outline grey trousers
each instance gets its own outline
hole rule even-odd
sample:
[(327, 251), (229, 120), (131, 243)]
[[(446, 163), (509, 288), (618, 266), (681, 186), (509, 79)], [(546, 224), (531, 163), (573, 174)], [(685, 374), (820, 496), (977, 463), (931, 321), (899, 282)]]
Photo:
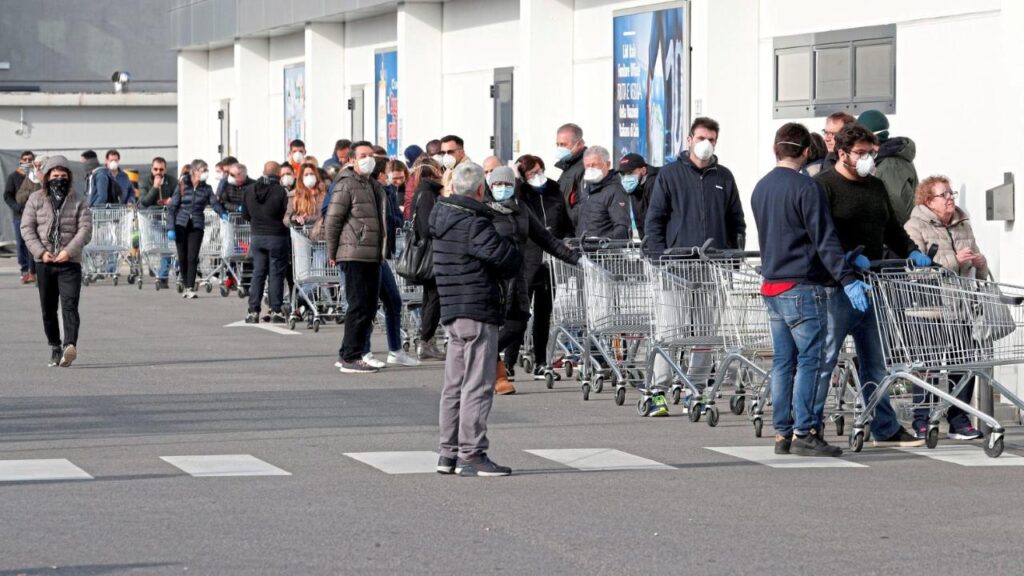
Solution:
[(445, 380), (441, 395), (439, 420), (440, 430), (440, 456), (470, 460), (486, 453), (488, 448), (487, 429), (487, 419), (491, 408), (496, 380), (496, 365), (498, 334), (498, 326), (467, 319), (457, 319), (448, 326), (448, 338), (445, 366)]

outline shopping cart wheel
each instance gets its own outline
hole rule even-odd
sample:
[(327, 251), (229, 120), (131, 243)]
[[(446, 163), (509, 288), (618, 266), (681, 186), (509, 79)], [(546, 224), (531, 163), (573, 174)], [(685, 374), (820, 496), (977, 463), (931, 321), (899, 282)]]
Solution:
[(690, 421), (694, 423), (699, 422), (702, 414), (703, 406), (698, 402), (692, 399), (688, 407), (688, 416)]
[(678, 385), (671, 387), (669, 394), (670, 400), (672, 404), (677, 405), (681, 402), (681, 389)]
[(717, 406), (713, 405), (708, 407), (707, 414), (707, 419), (706, 421), (709, 427), (716, 427), (718, 423), (719, 419), (719, 410)]
[(596, 393), (601, 393), (603, 389), (604, 380), (603, 376), (597, 376), (593, 382), (593, 391)]
[(403, 351), (408, 352), (410, 351), (410, 343), (409, 341), (405, 341), (404, 343), (403, 341), (402, 347)]
[(855, 430), (851, 436), (849, 444), (852, 451), (856, 453), (860, 452), (863, 448), (865, 437), (863, 430)]
[[(563, 360), (564, 369), (565, 375), (567, 379), (573, 377), (574, 368), (572, 363), (567, 360)], [(1024, 414), (1024, 411), (1021, 412)], [(1024, 420), (1021, 421), (1024, 423)], [(1024, 416), (1021, 417), (1024, 418)]]
[(245, 298), (247, 295), (247, 291), (245, 288), (240, 286), (237, 291), (237, 294), (239, 298)]
[(651, 404), (651, 399), (647, 397), (641, 397), (637, 402), (637, 411), (639, 415), (645, 417), (649, 415)]
[(762, 437), (763, 425), (763, 421), (759, 416), (753, 420), (754, 431), (755, 437), (759, 438)]
[(835, 427), (837, 436), (843, 436), (845, 429), (845, 417), (840, 415), (835, 420)]
[(626, 394), (626, 390), (624, 386), (620, 385), (616, 387), (615, 394), (615, 401), (616, 405), (621, 406), (624, 404)]
[(91, 278), (87, 275), (83, 275), (82, 280), (83, 287), (84, 286), (89, 286), (91, 282)]
[(119, 282), (119, 278), (118, 276), (114, 276), (112, 282), (114, 286), (117, 286)]
[(229, 294), (229, 290), (226, 286), (222, 285), (221, 285), (219, 289), (219, 293), (221, 296), (226, 298)]
[(127, 278), (128, 284), (131, 285), (136, 283), (136, 277), (134, 274), (130, 274)]
[(534, 367), (532, 359), (525, 356), (521, 358), (520, 364), (526, 373), (532, 373)]
[(992, 458), (999, 457), (1003, 451), (1004, 446), (1003, 443), (1003, 437), (1001, 434), (993, 440), (990, 439), (998, 433), (992, 432), (989, 440), (986, 438), (984, 450), (986, 455)]
[(137, 287), (140, 292), (143, 288), (143, 282), (141, 278), (139, 278), (136, 282)]
[(176, 285), (176, 292), (180, 294), (184, 292), (184, 285), (180, 282), (179, 281)]
[(213, 293), (212, 292), (213, 287), (211, 283), (206, 283), (205, 286), (205, 290), (207, 294)]
[(589, 383), (583, 381), (581, 388), (583, 396), (583, 400), (585, 401), (589, 400), (590, 392), (591, 389)]
[(320, 319), (315, 319), (313, 325), (313, 329), (314, 333), (318, 333), (322, 322), (321, 321)]
[(926, 438), (926, 444), (927, 448), (932, 449), (936, 448), (938, 443), (938, 439), (939, 431), (937, 426), (929, 427)]
[(545, 383), (547, 389), (553, 389), (554, 381), (554, 377), (553, 372), (549, 371), (545, 373)]
[(738, 415), (742, 415), (745, 410), (745, 400), (744, 396), (734, 396), (730, 398), (730, 410), (733, 414)]

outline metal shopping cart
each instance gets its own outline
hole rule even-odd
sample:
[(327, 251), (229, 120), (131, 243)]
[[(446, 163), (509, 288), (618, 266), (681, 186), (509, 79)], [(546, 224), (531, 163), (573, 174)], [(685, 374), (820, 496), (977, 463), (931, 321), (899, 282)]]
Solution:
[(82, 284), (87, 286), (98, 281), (109, 280), (116, 286), (120, 280), (119, 266), (124, 254), (131, 249), (132, 219), (128, 213), (128, 208), (122, 205), (91, 208), (93, 228), (92, 237), (83, 252), (83, 271)]
[[(155, 276), (159, 279), (159, 271), (176, 269), (176, 247), (174, 242), (167, 238), (168, 225), (166, 209), (161, 207), (141, 210), (138, 213), (138, 218), (140, 242), (140, 257), (151, 276)], [(160, 290), (161, 286), (159, 280), (155, 284), (156, 290)], [(141, 273), (138, 285), (142, 285)], [(179, 291), (183, 290), (179, 279)]]
[(291, 228), (292, 260), (294, 282), (291, 296), (292, 310), (288, 323), (289, 329), (294, 330), (298, 320), (306, 321), (307, 327), (318, 333), (320, 326), (331, 319), (340, 324), (344, 320), (343, 305), (343, 291), (341, 287), (341, 277), (338, 267), (330, 265), (325, 241), (318, 241), (310, 238), (311, 227)]
[(581, 262), (583, 271), (588, 343), (583, 346), (584, 360), (581, 364), (586, 371), (582, 385), (584, 399), (588, 399), (592, 381), (594, 392), (600, 392), (606, 376), (614, 379), (616, 405), (624, 404), (627, 384), (640, 388), (644, 382), (645, 352), (651, 333), (653, 309), (649, 271), (639, 244), (629, 241), (604, 241), (595, 249), (587, 249)]
[[(550, 363), (545, 369), (545, 381), (547, 389), (552, 389), (556, 378), (554, 366), (560, 362), (566, 379), (571, 378), (583, 355), (586, 341), (586, 303), (584, 295), (584, 275), (582, 266), (566, 263), (546, 253), (543, 256), (550, 272), (553, 295), (551, 328), (547, 351), (547, 357)], [(589, 398), (590, 385), (583, 389), (585, 399)], [(554, 356), (556, 348), (562, 352), (562, 356), (556, 361)], [(578, 246), (578, 241), (571, 241), (570, 246)], [(581, 379), (583, 374), (578, 373)]]
[[(877, 321), (887, 376), (865, 403), (864, 411), (854, 421), (850, 437), (850, 447), (856, 452), (861, 450), (875, 408), (893, 385), (901, 380), (917, 386), (930, 395), (927, 446), (937, 445), (939, 416), (950, 406), (955, 406), (987, 425), (992, 430), (985, 441), (984, 452), (992, 458), (1002, 454), (1005, 429), (995, 418), (957, 399), (955, 395), (974, 378), (989, 385), (1019, 409), (1024, 409), (1024, 400), (988, 373), (996, 366), (1024, 363), (1024, 287), (958, 276), (939, 268), (914, 269), (900, 266), (865, 275), (873, 293), (872, 304)], [(963, 373), (960, 383), (951, 393), (922, 377), (922, 373), (942, 370)]]
[(208, 292), (212, 292), (215, 277), (219, 280), (221, 297), (225, 297), (231, 292), (225, 281), (230, 278), (234, 281), (239, 299), (247, 296), (247, 291), (243, 283), (242, 264), (250, 259), (249, 249), (251, 238), (251, 229), (249, 224), (243, 220), (240, 214), (230, 214), (226, 221), (211, 209), (204, 212), (205, 230), (199, 256), (199, 268), (200, 277), (196, 282)]

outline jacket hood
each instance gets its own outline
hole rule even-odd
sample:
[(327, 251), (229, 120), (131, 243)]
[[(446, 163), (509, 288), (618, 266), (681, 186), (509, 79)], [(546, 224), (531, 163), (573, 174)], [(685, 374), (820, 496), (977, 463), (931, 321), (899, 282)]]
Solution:
[(483, 217), (490, 220), (493, 216), (491, 210), (485, 205), (473, 199), (462, 196), (452, 196), (439, 199), (431, 214), (431, 218), (435, 235), (443, 235), (465, 218)]
[(585, 147), (576, 154), (574, 154), (560, 161), (556, 162), (555, 166), (563, 171), (571, 167), (582, 160), (583, 156), (588, 148)]
[[(911, 219), (920, 221), (932, 226), (937, 226), (946, 227), (931, 209), (924, 205), (916, 205), (912, 211), (910, 217)], [(954, 214), (949, 226), (953, 226), (965, 221), (970, 220), (968, 216), (959, 206), (955, 206)]]
[(276, 188), (280, 186), (279, 182), (276, 178), (270, 179), (261, 178), (255, 185), (253, 189), (254, 193), (254, 196), (258, 203), (264, 204), (271, 192)]
[(891, 138), (881, 144), (877, 158), (878, 162), (889, 157), (899, 157), (909, 162), (913, 162), (916, 156), (916, 144), (909, 138), (901, 137)]

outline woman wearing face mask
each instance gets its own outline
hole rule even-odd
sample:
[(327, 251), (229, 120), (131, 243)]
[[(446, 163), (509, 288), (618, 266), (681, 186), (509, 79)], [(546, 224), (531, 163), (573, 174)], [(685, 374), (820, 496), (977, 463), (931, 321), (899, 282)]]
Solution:
[[(423, 154), (414, 165), (413, 171), (416, 176), (417, 186), (414, 194), (412, 226), (420, 238), (431, 238), (429, 222), (431, 213), (443, 189), (441, 165)], [(446, 355), (438, 349), (434, 339), (441, 315), (439, 295), (436, 282), (432, 279), (422, 284), (423, 294), (417, 351), (418, 360), (444, 360)]]
[[(318, 167), (310, 163), (304, 163), (301, 168), (301, 179), (294, 183), (294, 192), (290, 199), (287, 213), (285, 217), (285, 225), (302, 227), (316, 225), (320, 220), (320, 208), (326, 193), (326, 187), (320, 176)], [(318, 233), (312, 233), (311, 238), (319, 239)]]
[(496, 393), (502, 395), (515, 393), (515, 388), (509, 381), (509, 376), (513, 375), (513, 368), (530, 316), (530, 281), (536, 273), (542, 262), (542, 253), (546, 252), (564, 261), (574, 264), (578, 262), (580, 255), (554, 236), (528, 206), (524, 189), (517, 187), (513, 169), (503, 166), (493, 170), (486, 180), (490, 191), (484, 202), (495, 212), (494, 225), (498, 234), (513, 241), (520, 253), (524, 254), (524, 261), (519, 273), (508, 285), (506, 322), (499, 331), (498, 350), (506, 352), (505, 363), (498, 361)]
[(168, 238), (176, 243), (179, 262), (180, 276), (184, 283), (183, 298), (194, 299), (198, 297), (195, 288), (199, 252), (204, 234), (205, 221), (204, 212), (209, 205), (224, 220), (228, 220), (228, 215), (210, 186), (206, 182), (209, 174), (207, 162), (196, 158), (189, 166), (189, 173), (182, 177), (168, 207), (168, 222), (174, 224), (174, 229), (168, 231)]
[[(43, 188), (32, 194), (26, 204), (21, 223), (21, 233), (28, 248), (34, 259), (43, 318), (44, 331), (51, 349), (49, 366), (69, 367), (77, 355), (77, 340), (80, 320), (78, 310), (79, 296), (82, 282), (81, 253), (91, 238), (92, 226), (91, 214), (86, 199), (72, 188), (72, 175), (67, 159), (60, 155), (50, 157), (43, 166), (41, 181)], [(62, 311), (64, 335), (62, 341), (60, 324), (57, 317), (58, 304)]]
[[(989, 273), (986, 257), (980, 251), (967, 215), (964, 211), (955, 204), (956, 193), (951, 188), (949, 179), (944, 176), (932, 176), (923, 180), (916, 189), (914, 209), (904, 227), (908, 235), (921, 251), (928, 252), (932, 246), (938, 247), (932, 262), (961, 276), (988, 279)], [(969, 440), (979, 439), (983, 436), (971, 423), (967, 415), (957, 407), (951, 405), (946, 414), (949, 427), (948, 437), (952, 439)], [(927, 438), (929, 408), (915, 408), (912, 432), (919, 438)], [(969, 405), (973, 396), (973, 381), (970, 381), (956, 397)], [(963, 375), (958, 373), (950, 373), (948, 378), (951, 391), (960, 383)], [(913, 399), (915, 404), (923, 404), (925, 394), (915, 386)], [(970, 331), (962, 337), (964, 341), (971, 341)]]

